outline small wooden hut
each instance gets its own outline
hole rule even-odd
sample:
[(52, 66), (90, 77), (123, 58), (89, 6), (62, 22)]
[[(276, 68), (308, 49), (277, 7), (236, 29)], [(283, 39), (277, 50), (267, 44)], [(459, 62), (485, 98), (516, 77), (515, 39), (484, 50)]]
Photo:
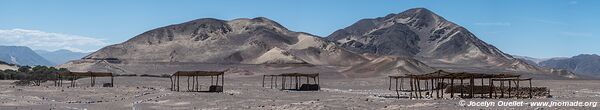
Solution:
[[(183, 77), (187, 77), (187, 91), (194, 92), (223, 92), (224, 78), (224, 72), (222, 71), (178, 71), (170, 76), (171, 82), (171, 90), (174, 91), (180, 91), (180, 77), (185, 76)], [(201, 88), (199, 84), (199, 78), (200, 76), (211, 77), (211, 83), (208, 91), (201, 91)], [(220, 85), (219, 84), (219, 77), (221, 78)], [(190, 84), (190, 79), (192, 80), (191, 82)]]
[(58, 86), (62, 87), (63, 85), (62, 86), (63, 79), (67, 78), (68, 79), (70, 80), (70, 87), (75, 87), (77, 86), (76, 79), (80, 77), (90, 77), (90, 86), (93, 87), (95, 86), (96, 82), (96, 77), (110, 77), (111, 81), (108, 85), (102, 85), (105, 87), (114, 87), (114, 76), (112, 73), (108, 72), (93, 72), (89, 71), (87, 72), (65, 72), (59, 73), (57, 74), (58, 78), (57, 77), (58, 82), (54, 84), (56, 85), (54, 86)]
[[(410, 74), (399, 76), (389, 76), (389, 90), (392, 90), (392, 80), (395, 80), (395, 90), (399, 98), (399, 91), (409, 92), (409, 98), (422, 98), (426, 97), (437, 98), (444, 98), (444, 94), (449, 93), (450, 98), (454, 98), (455, 94), (460, 94), (459, 97), (464, 98), (474, 98), (477, 93), (480, 98), (509, 98), (513, 97), (522, 98), (526, 97), (531, 98), (533, 97), (532, 93), (534, 88), (531, 84), (532, 78), (520, 78), (520, 75), (510, 74), (486, 74), (478, 73), (458, 72), (456, 73), (439, 70), (431, 73), (416, 75)], [(529, 87), (519, 87), (521, 81), (529, 81)], [(495, 87), (494, 82), (500, 82), (500, 87)], [(404, 80), (407, 80), (409, 88), (405, 86)], [(474, 82), (477, 80), (481, 80), (479, 85)], [(508, 82), (508, 86), (505, 87), (504, 82)], [(548, 91), (545, 87), (542, 91)], [(469, 83), (464, 83), (466, 79)], [(505, 92), (509, 94), (505, 97)], [(529, 94), (522, 94), (526, 92)], [(460, 82), (457, 84), (454, 82)], [(512, 93), (511, 91), (516, 91)], [(496, 94), (500, 93), (500, 95)]]
[[(270, 78), (270, 88), (273, 88), (278, 86), (278, 78), (281, 78), (281, 83), (280, 81), (281, 89), (282, 90), (287, 90), (308, 91), (316, 91), (320, 90), (319, 81), (319, 74), (317, 73), (308, 74), (302, 73), (282, 73), (284, 74), (274, 75), (264, 75), (263, 78), (262, 86), (265, 87), (265, 79)], [(305, 77), (305, 81), (303, 83), (302, 79), (303, 81)], [(311, 81), (312, 78), (312, 83)]]

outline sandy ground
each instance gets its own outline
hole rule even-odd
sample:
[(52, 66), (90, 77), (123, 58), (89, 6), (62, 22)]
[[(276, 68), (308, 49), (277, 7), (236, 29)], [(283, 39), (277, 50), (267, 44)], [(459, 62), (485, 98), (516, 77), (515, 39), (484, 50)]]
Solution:
[[(387, 90), (387, 78), (339, 79), (321, 79), (322, 90), (309, 92), (303, 91), (283, 91), (278, 89), (262, 88), (262, 77), (231, 78), (225, 78), (225, 92), (221, 93), (189, 92), (178, 92), (170, 91), (170, 82), (168, 78), (139, 77), (116, 77), (116, 87), (111, 88), (97, 87), (89, 87), (89, 79), (85, 78), (77, 81), (79, 87), (54, 87), (52, 82), (48, 82), (41, 86), (32, 87), (28, 86), (13, 86), (9, 80), (0, 80), (0, 110), (24, 109), (45, 110), (51, 109), (64, 110), (76, 109), (91, 110), (124, 110), (129, 109), (138, 110), (160, 109), (164, 110), (169, 109), (279, 109), (384, 109), (513, 109), (600, 109), (600, 107), (532, 107), (527, 105), (514, 107), (502, 107), (496, 106), (486, 107), (459, 106), (460, 101), (482, 101), (523, 101), (527, 102), (532, 101), (587, 101), (600, 102), (600, 81), (596, 80), (534, 80), (534, 86), (548, 86), (551, 90), (552, 98), (516, 99), (433, 99), (383, 98), (395, 96), (396, 92)], [(209, 84), (210, 78), (203, 78), (201, 83), (203, 91), (207, 89), (206, 85)], [(97, 84), (109, 82), (109, 78), (97, 78)], [(181, 90), (186, 90), (185, 78), (182, 78)], [(68, 86), (68, 82), (65, 82), (64, 86)]]

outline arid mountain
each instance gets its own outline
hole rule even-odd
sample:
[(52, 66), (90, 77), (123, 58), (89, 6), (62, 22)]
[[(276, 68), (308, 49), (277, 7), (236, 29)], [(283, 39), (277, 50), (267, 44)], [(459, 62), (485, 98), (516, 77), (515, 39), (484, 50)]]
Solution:
[(62, 64), (67, 62), (71, 60), (75, 60), (80, 59), (90, 53), (75, 52), (67, 50), (62, 49), (60, 50), (53, 51), (39, 50), (34, 50), (37, 54), (52, 62), (54, 64)]
[[(347, 67), (366, 63), (371, 61), (362, 55), (351, 52), (323, 38), (306, 33), (291, 31), (271, 20), (261, 17), (250, 19), (245, 18), (228, 21), (209, 18), (199, 19), (179, 24), (172, 25), (151, 30), (134, 37), (125, 42), (105, 47), (87, 56), (80, 60), (69, 62), (60, 66), (69, 68), (76, 71), (99, 70), (105, 70), (120, 73), (145, 73), (149, 71), (140, 72), (136, 69), (150, 67), (155, 68), (168, 67), (164, 65), (199, 64), (215, 64), (236, 65), (240, 64), (244, 65), (248, 64), (252, 65), (259, 64), (291, 64), (325, 66), (334, 66)], [(407, 65), (422, 65), (417, 60), (411, 59), (404, 61), (406, 59), (398, 59), (385, 62), (403, 62)], [(407, 70), (421, 71), (421, 68), (406, 67)], [(138, 64), (146, 66), (134, 66), (140, 68), (132, 69), (132, 65), (136, 65)], [(148, 65), (162, 65), (160, 66), (147, 66)], [(395, 68), (385, 68), (389, 70)], [(174, 70), (177, 68), (170, 68)]]
[(236, 64), (290, 63), (307, 63), (317, 65), (350, 65), (366, 61), (360, 56), (347, 51), (337, 46), (333, 43), (316, 36), (305, 33), (290, 31), (283, 27), (279, 24), (266, 18), (259, 17), (252, 19), (237, 19), (229, 21), (208, 18), (195, 20), (180, 24), (168, 26), (145, 32), (123, 43), (109, 46), (101, 49), (83, 58), (86, 59), (113, 59), (144, 62), (195, 62), (225, 64), (231, 63)]
[(539, 65), (542, 67), (552, 68), (563, 69), (571, 71), (579, 75), (587, 76), (591, 77), (600, 78), (600, 56), (599, 56), (595, 54), (583, 54), (575, 56), (574, 56), (570, 58), (565, 58), (551, 59), (540, 62)]
[(2, 61), (13, 64), (34, 66), (39, 65), (50, 66), (55, 65), (42, 57), (29, 48), (28, 47), (20, 46), (0, 46), (0, 61)]
[(440, 69), (459, 71), (471, 71), (495, 73), (503, 72), (534, 73), (541, 76), (548, 75), (539, 73), (548, 73), (574, 77), (570, 72), (541, 69), (534, 65), (530, 65), (507, 54), (481, 40), (464, 28), (446, 20), (430, 11), (423, 8), (414, 8), (401, 13), (373, 19), (364, 19), (346, 28), (336, 31), (326, 39), (306, 33), (290, 31), (281, 25), (271, 20), (261, 17), (251, 19), (243, 18), (229, 21), (209, 18), (200, 19), (150, 30), (134, 37), (125, 42), (105, 47), (79, 60), (69, 62), (59, 66), (76, 71), (109, 71), (117, 73), (136, 74), (158, 74), (171, 73), (177, 70), (225, 70), (248, 71), (243, 73), (254, 75), (291, 70), (294, 72), (299, 71), (334, 72), (346, 77), (370, 77), (397, 74), (420, 74)]
[(479, 39), (473, 34), (463, 27), (449, 21), (425, 8), (415, 8), (396, 14), (390, 14), (384, 17), (380, 17), (371, 19), (362, 19), (348, 27), (336, 31), (327, 37), (329, 40), (337, 42), (343, 47), (354, 52), (361, 53), (369, 53), (383, 55), (394, 55), (414, 58), (422, 61), (431, 66), (438, 67), (472, 67), (495, 68), (502, 68), (510, 70), (523, 71), (536, 71), (539, 69), (509, 55), (504, 53), (495, 47)]

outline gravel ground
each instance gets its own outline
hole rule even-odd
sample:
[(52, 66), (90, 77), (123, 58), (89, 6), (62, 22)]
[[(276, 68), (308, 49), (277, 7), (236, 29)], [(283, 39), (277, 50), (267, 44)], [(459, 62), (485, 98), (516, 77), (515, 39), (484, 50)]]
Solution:
[[(395, 96), (396, 92), (387, 90), (387, 79), (380, 78), (336, 79), (321, 78), (322, 91), (289, 91), (262, 87), (261, 77), (251, 77), (225, 78), (225, 88), (223, 93), (190, 92), (175, 92), (169, 90), (169, 78), (139, 77), (117, 77), (115, 87), (111, 88), (97, 87), (89, 87), (89, 78), (84, 78), (77, 81), (79, 87), (53, 87), (53, 82), (47, 82), (41, 86), (13, 86), (10, 80), (0, 80), (0, 110), (7, 110), (17, 109), (54, 110), (84, 109), (91, 110), (113, 110), (138, 109), (142, 110), (157, 109), (279, 109), (379, 109), (600, 109), (600, 107), (532, 107), (527, 104), (515, 107), (497, 106), (483, 107), (461, 106), (459, 102), (484, 101), (500, 103), (501, 102), (522, 101), (526, 102), (537, 101), (547, 102), (554, 101), (581, 101), (600, 102), (600, 80), (534, 80), (533, 86), (545, 86), (551, 90), (552, 98), (516, 99), (433, 99), (383, 98)], [(206, 90), (211, 78), (205, 78), (201, 80), (202, 89)], [(97, 78), (97, 84), (110, 82), (108, 78)], [(185, 78), (182, 78), (182, 90), (186, 90)]]

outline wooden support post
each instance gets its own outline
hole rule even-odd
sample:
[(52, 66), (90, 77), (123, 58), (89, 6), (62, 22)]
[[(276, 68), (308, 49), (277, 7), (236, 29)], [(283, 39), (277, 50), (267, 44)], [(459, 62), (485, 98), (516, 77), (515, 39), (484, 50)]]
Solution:
[(273, 88), (273, 82), (274, 76), (271, 76), (270, 82), (271, 82), (270, 84), (270, 88)]
[(493, 95), (494, 89), (494, 87), (492, 78), (487, 79), (489, 80), (489, 84), (488, 84), (490, 88), (489, 94), (489, 98), (493, 98), (492, 93)]
[(500, 81), (501, 83), (500, 87), (501, 93), (501, 94), (500, 98), (504, 98), (504, 81)]
[(309, 77), (306, 77), (306, 84), (310, 84), (309, 79)]
[(445, 82), (444, 84), (445, 78), (442, 78), (441, 80), (441, 84), (440, 87), (442, 88), (438, 88), (440, 92), (441, 96), (441, 98), (444, 98), (444, 89), (445, 87), (444, 86)]
[(464, 89), (463, 82), (463, 78), (461, 78), (460, 81), (460, 96), (461, 98), (464, 97), (464, 92), (463, 92), (465, 88)]
[(419, 98), (423, 98), (422, 95), (421, 86), (420, 82), (421, 82), (418, 78), (417, 80), (417, 86), (419, 97)]
[(415, 86), (414, 90), (415, 94), (415, 98), (419, 99), (419, 88), (418, 84), (419, 86), (418, 79), (414, 78), (416, 79), (413, 79), (414, 83), (414, 88)]
[(317, 84), (320, 85), (320, 76), (317, 76)]
[(436, 98), (440, 98), (440, 94), (439, 91), (440, 93), (439, 89), (440, 85), (439, 80), (441, 79), (436, 78), (435, 81), (435, 89), (434, 89), (436, 93)]
[(512, 97), (511, 96), (511, 89), (512, 85), (511, 87), (512, 83), (511, 85), (511, 80), (508, 80), (508, 98)]
[(192, 84), (192, 90), (194, 91), (198, 90), (197, 89), (196, 85), (197, 86), (196, 84), (197, 80), (197, 76), (192, 76), (192, 81), (193, 79)]
[(531, 79), (529, 79), (529, 98), (531, 99), (533, 95), (532, 94), (533, 90), (532, 86)]
[[(519, 90), (520, 85), (520, 81), (518, 79), (516, 82), (516, 90)], [(517, 98), (522, 97), (522, 95), (518, 92), (516, 96)]]
[(114, 87), (114, 77), (115, 76), (111, 75), (111, 87)]
[(57, 83), (55, 86), (57, 87), (60, 87), (60, 79), (61, 81), (60, 75), (57, 75), (57, 81), (56, 79)]
[(399, 99), (400, 95), (399, 96), (398, 85), (397, 87), (398, 83), (398, 79), (396, 77), (395, 91), (397, 95), (397, 99)]
[(299, 81), (299, 76), (297, 76), (295, 77), (296, 85), (295, 83), (296, 87), (296, 90), (299, 90), (299, 83), (300, 79)]
[(450, 88), (450, 97), (453, 98), (454, 94), (454, 86), (453, 88), (454, 82), (454, 78), (449, 79), (451, 80), (450, 83), (451, 81)]
[[(427, 93), (429, 91), (429, 87), (428, 83), (429, 81), (425, 79), (424, 82), (424, 86), (423, 84), (425, 91), (423, 91)], [(428, 94), (425, 94), (426, 97)]]
[(409, 78), (409, 83), (411, 91), (410, 92), (410, 98), (412, 99), (413, 98), (414, 86), (413, 88), (414, 83), (413, 78)]
[[(482, 89), (486, 89), (485, 88), (484, 83), (484, 78), (481, 78), (481, 85)], [(486, 93), (481, 93), (481, 98), (483, 98), (485, 94)], [(482, 90), (482, 91), (483, 91), (484, 90)]]
[(395, 82), (395, 86), (397, 92), (398, 89), (398, 79), (396, 77)]
[(474, 86), (475, 88), (474, 84), (475, 86), (474, 78), (475, 77), (471, 76), (470, 81), (470, 96), (468, 97), (473, 98), (474, 96)]
[(187, 85), (187, 90), (190, 91), (190, 76), (187, 76), (187, 82), (186, 87)]
[(434, 79), (432, 78), (433, 79), (429, 79), (431, 80), (431, 84), (429, 85), (431, 85), (431, 89), (429, 94), (431, 98), (433, 98), (434, 84), (435, 86), (434, 81)]
[(173, 77), (172, 76), (168, 77), (170, 78), (170, 83), (171, 81), (170, 86), (170, 90), (173, 91)]
[(224, 74), (222, 74), (221, 77), (221, 85), (223, 89), (224, 87)]
[(219, 83), (219, 76), (217, 74), (216, 79), (216, 81), (214, 85), (218, 85)]
[(265, 85), (265, 79), (266, 75), (263, 75), (262, 82), (262, 86), (264, 89)]
[(178, 74), (176, 78), (177, 82), (177, 91), (180, 91), (180, 76)]
[(90, 87), (93, 87), (93, 75), (92, 77), (90, 72)]
[(196, 91), (196, 76), (192, 76), (192, 91)]

